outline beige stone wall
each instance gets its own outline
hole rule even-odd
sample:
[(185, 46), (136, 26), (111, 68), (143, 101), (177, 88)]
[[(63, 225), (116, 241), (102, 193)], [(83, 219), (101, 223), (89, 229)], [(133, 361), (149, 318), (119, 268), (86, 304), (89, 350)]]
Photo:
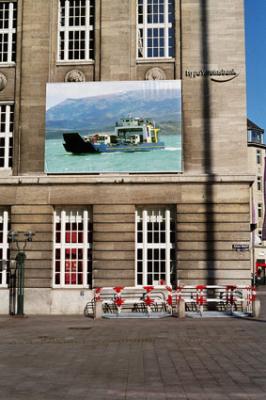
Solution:
[[(25, 279), (26, 287), (37, 288), (51, 287), (52, 275), (52, 268), (53, 228), (53, 209), (51, 206), (39, 204), (30, 204), (28, 205), (14, 205), (11, 207), (10, 218), (12, 222), (11, 229), (18, 232), (33, 231), (35, 235), (32, 242), (28, 243), (26, 253), (27, 255), (25, 273)], [(15, 257), (16, 251), (16, 247), (11, 244), (11, 258)], [(29, 194), (30, 189), (26, 190)]]
[[(136, 9), (134, 0), (97, 1), (96, 30), (96, 54), (94, 63), (57, 63), (57, 0), (41, 1), (22, 0), (18, 2), (19, 13), (18, 24), (18, 53), (16, 73), (16, 104), (15, 159), (15, 172), (19, 174), (44, 173), (45, 86), (47, 82), (63, 82), (68, 71), (74, 68), (80, 69), (85, 75), (87, 81), (98, 80), (121, 80), (144, 79), (148, 69), (155, 66), (164, 70), (167, 79), (183, 79), (184, 141), (184, 173), (246, 173), (247, 169), (245, 161), (247, 156), (246, 141), (245, 74), (243, 0), (235, 0), (233, 6), (230, 0), (219, 2), (215, 0), (208, 0), (203, 3), (199, 0), (176, 0), (176, 56), (174, 60), (164, 62), (136, 61)], [(234, 80), (221, 84), (202, 77), (192, 79), (185, 76), (185, 70), (235, 69), (239, 76)], [(8, 76), (8, 87), (0, 95), (1, 100), (13, 100), (15, 74), (14, 69), (0, 68), (0, 71), (4, 70)]]
[[(238, 243), (249, 243), (250, 238), (249, 225), (249, 185), (245, 182), (213, 182), (206, 184), (202, 182), (182, 182), (182, 178), (174, 183), (140, 185), (132, 179), (130, 183), (110, 184), (97, 184), (81, 183), (73, 189), (74, 178), (59, 185), (49, 184), (45, 184), (45, 178), (40, 179), (40, 184), (27, 185), (27, 180), (23, 180), (19, 186), (5, 186), (6, 197), (0, 200), (0, 204), (14, 204), (11, 208), (11, 228), (20, 232), (31, 230), (37, 233), (27, 252), (26, 271), (26, 288), (49, 288), (52, 284), (52, 266), (53, 210), (55, 206), (72, 205), (84, 205), (93, 206), (93, 287), (114, 285), (135, 286), (135, 206), (168, 204), (176, 207), (176, 260), (177, 278), (181, 284), (217, 283), (224, 284), (229, 283), (248, 284), (250, 277), (250, 252), (238, 253), (232, 249), (232, 245)], [(212, 200), (206, 201), (206, 196), (212, 193)]]
[[(177, 274), (178, 278), (182, 284), (197, 284), (198, 282), (212, 284), (228, 284), (233, 281), (244, 284), (250, 276), (250, 252), (239, 253), (233, 250), (232, 245), (238, 243), (244, 243), (248, 245), (250, 241), (249, 222), (248, 212), (249, 208), (248, 191), (246, 191), (246, 196), (234, 200), (227, 204), (226, 199), (218, 198), (214, 199), (214, 203), (208, 205), (197, 202), (190, 204), (177, 204)], [(231, 189), (223, 187), (224, 191)]]
[[(134, 215), (136, 206), (172, 204), (176, 209), (177, 242), (176, 246), (177, 274), (180, 283), (249, 283), (250, 273), (250, 253), (237, 253), (232, 250), (233, 243), (249, 243), (250, 199), (249, 185), (253, 178), (245, 175), (248, 170), (246, 136), (245, 74), (243, 0), (229, 0), (176, 0), (176, 54), (175, 59), (157, 62), (136, 60), (136, 9), (134, 0), (96, 0), (96, 10), (95, 61), (85, 63), (63, 63), (57, 61), (57, 0), (18, 0), (17, 59), (16, 68), (0, 66), (0, 71), (8, 77), (8, 86), (0, 94), (0, 101), (15, 101), (16, 111), (14, 166), (14, 175), (21, 178), (5, 178), (0, 171), (0, 205), (10, 207), (12, 228), (21, 231), (29, 229), (37, 233), (27, 252), (26, 271), (26, 288), (51, 288), (52, 266), (52, 216), (54, 206), (87, 205), (93, 208), (94, 233), (93, 264), (93, 282), (95, 286), (134, 285), (135, 257), (135, 226)], [(140, 175), (133, 178), (125, 174), (117, 176), (81, 177), (66, 178), (59, 176), (44, 177), (45, 112), (45, 90), (47, 82), (63, 82), (68, 71), (75, 68), (83, 72), (87, 81), (100, 80), (145, 80), (146, 71), (153, 67), (159, 67), (164, 71), (167, 79), (182, 79), (183, 93), (183, 143), (184, 173), (180, 175)], [(233, 80), (223, 83), (212, 82), (208, 77), (188, 78), (184, 72), (190, 70), (235, 69), (239, 75)]]
[[(183, 0), (181, 9), (182, 31), (182, 59), (184, 126), (184, 151), (185, 173), (193, 172), (200, 173), (242, 173), (247, 171), (246, 120), (245, 87), (245, 65), (243, 1), (239, 0), (234, 1), (228, 0), (221, 1), (213, 0), (200, 1), (196, 0)], [(224, 69), (229, 70), (234, 69), (240, 75), (230, 82), (222, 83), (213, 82), (208, 78), (189, 78), (184, 75), (186, 70), (199, 71), (203, 69), (210, 70)]]
[(45, 103), (46, 83), (48, 79), (50, 52), (49, 53), (50, 39), (49, 22), (51, 17), (50, 12), (50, 1), (44, 2), (42, 0), (30, 1), (25, 0), (22, 2), (18, 2), (19, 11), (18, 32), (18, 44), (21, 50), (21, 56), (17, 63), (17, 77), (20, 85), (16, 94), (16, 105), (20, 111), (16, 115), (15, 150), (15, 168), (18, 173), (29, 174), (43, 171), (44, 161), (44, 136), (45, 114)]
[(93, 210), (93, 230), (94, 228), (93, 239), (94, 242), (93, 247), (93, 284), (95, 287), (110, 286), (114, 286), (118, 284), (125, 286), (134, 286), (135, 282), (135, 209), (134, 205), (119, 204), (106, 204), (104, 205), (94, 205)]

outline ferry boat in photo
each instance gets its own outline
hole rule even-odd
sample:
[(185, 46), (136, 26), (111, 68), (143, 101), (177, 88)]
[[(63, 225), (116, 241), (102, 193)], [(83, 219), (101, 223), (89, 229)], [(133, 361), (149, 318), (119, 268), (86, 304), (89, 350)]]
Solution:
[(129, 118), (122, 118), (115, 126), (114, 134), (106, 133), (97, 133), (93, 135), (83, 136), (76, 132), (64, 133), (63, 136), (65, 142), (63, 144), (66, 151), (74, 154), (95, 153), (131, 152), (157, 150), (164, 149), (165, 147), (164, 143), (159, 140), (159, 129), (153, 121), (145, 119), (128, 117)]

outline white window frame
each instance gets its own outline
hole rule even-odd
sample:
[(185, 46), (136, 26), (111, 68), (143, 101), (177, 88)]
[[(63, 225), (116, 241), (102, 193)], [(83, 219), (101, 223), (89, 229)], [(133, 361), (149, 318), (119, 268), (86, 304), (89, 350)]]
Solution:
[[(88, 224), (91, 219), (91, 213), (88, 209), (74, 208), (68, 208), (64, 209), (58, 209), (54, 211), (54, 231), (53, 229), (54, 236), (53, 241), (54, 245), (53, 254), (53, 288), (89, 288), (89, 285), (87, 284), (88, 268), (88, 256), (87, 258), (88, 249), (92, 249), (92, 243), (87, 242), (88, 230)], [(72, 249), (83, 249), (83, 260), (82, 258), (83, 266), (83, 284), (65, 284), (65, 260), (66, 262), (65, 253), (65, 248)], [(65, 239), (66, 235), (66, 223), (70, 222), (83, 222), (83, 243), (66, 243)], [(56, 249), (60, 249), (61, 253), (60, 262), (60, 284), (56, 283)], [(56, 224), (61, 222), (61, 238), (60, 243), (56, 243)]]
[[(85, 25), (75, 26), (69, 26), (69, 0), (65, 0), (65, 25), (61, 27), (61, 7), (60, 0), (58, 0), (58, 43), (57, 62), (66, 62), (71, 63), (89, 61), (94, 61), (90, 56), (90, 41), (91, 35), (94, 35), (94, 25), (90, 25), (90, 16), (91, 18), (90, 11), (91, 9), (90, 4), (90, 0), (86, 0), (86, 10)], [(69, 32), (80, 32), (85, 31), (85, 58), (79, 59), (74, 58), (69, 60)], [(64, 57), (65, 58), (61, 59), (60, 33), (64, 32)], [(95, 7), (94, 12), (95, 14)]]
[(257, 176), (257, 189), (258, 191), (262, 191), (262, 177), (261, 176)]
[[(17, 2), (13, 1), (1, 1), (0, 4), (3, 3), (9, 3), (9, 13), (8, 24), (8, 28), (0, 28), (0, 33), (4, 35), (5, 34), (9, 35), (8, 36), (8, 48), (7, 53), (8, 51), (8, 57), (7, 61), (1, 61), (1, 56), (0, 57), (0, 65), (11, 64), (15, 64), (15, 61), (12, 60), (12, 52), (13, 36), (16, 35), (16, 28), (17, 27), (13, 28), (14, 10), (14, 2), (17, 6)], [(2, 52), (1, 43), (0, 45), (0, 56), (1, 54), (2, 56)], [(16, 36), (15, 39), (16, 41)]]
[[(143, 23), (139, 23), (138, 18), (139, 17), (138, 12), (138, 8), (139, 4), (137, 0), (136, 5), (137, 9), (136, 13), (137, 17), (137, 33), (136, 44), (137, 42), (136, 56), (137, 60), (154, 59), (173, 59), (174, 57), (169, 55), (169, 35), (168, 30), (174, 26), (171, 22), (168, 21), (169, 13), (169, 7), (168, 0), (164, 0), (164, 22), (152, 23), (148, 23), (147, 6), (147, 0), (143, 0)], [(148, 56), (148, 41), (147, 43), (148, 38), (147, 33), (148, 29), (164, 29), (164, 56), (159, 56), (154, 57)], [(141, 28), (143, 31), (143, 41), (142, 45), (143, 53), (142, 57), (139, 56), (139, 46), (141, 41), (140, 34)], [(174, 0), (172, 0), (173, 4), (174, 6)]]
[[(0, 222), (3, 223), (3, 240), (0, 244), (0, 248), (2, 251), (2, 260), (0, 260), (1, 261), (8, 261), (8, 252), (9, 248), (8, 235), (8, 228), (9, 218), (8, 211), (4, 211), (0, 210)], [(2, 268), (2, 272), (0, 272), (2, 275), (2, 283), (0, 283), (0, 287), (3, 288), (3, 287), (7, 287), (7, 270)]]
[[(4, 158), (4, 166), (0, 167), (0, 171), (5, 170), (11, 170), (11, 168), (9, 165), (9, 160), (10, 156), (12, 159), (12, 154), (9, 152), (13, 153), (13, 145), (11, 149), (10, 146), (10, 141), (13, 137), (14, 123), (14, 103), (4, 103), (0, 102), (0, 139), (3, 138), (5, 139)], [(3, 132), (1, 130), (1, 120), (3, 112), (2, 109), (4, 106), (6, 110), (5, 128)], [(13, 108), (12, 112), (13, 114), (13, 129), (12, 132), (10, 128), (11, 122), (11, 108)]]
[(263, 205), (262, 203), (258, 203), (257, 206), (257, 210), (258, 218), (262, 218), (263, 216)]
[[(174, 245), (171, 241), (171, 212), (170, 208), (159, 207), (149, 208), (139, 208), (135, 210), (135, 276), (135, 287), (141, 287), (147, 285), (148, 270), (147, 249), (165, 249), (165, 285), (171, 285), (171, 251), (174, 247)], [(147, 236), (148, 212), (148, 211), (152, 211), (156, 212), (158, 211), (165, 212), (165, 243), (148, 243)], [(143, 262), (142, 269), (143, 280), (142, 285), (138, 284), (138, 251), (140, 248), (142, 251), (142, 258)], [(142, 212), (142, 228), (143, 226), (142, 235), (142, 243), (138, 243), (138, 222), (140, 222), (139, 213)], [(160, 284), (157, 286), (161, 286)]]
[(256, 163), (259, 165), (261, 165), (261, 159), (262, 155), (261, 154), (261, 150), (257, 150), (256, 153)]

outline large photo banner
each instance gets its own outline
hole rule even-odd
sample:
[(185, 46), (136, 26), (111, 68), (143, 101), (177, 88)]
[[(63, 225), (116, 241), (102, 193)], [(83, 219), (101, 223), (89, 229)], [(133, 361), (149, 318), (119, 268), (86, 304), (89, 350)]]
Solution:
[(82, 173), (149, 173), (181, 172), (182, 168), (182, 124), (181, 101), (181, 80), (162, 81), (124, 81), (73, 83), (47, 83), (46, 115), (45, 172), (50, 173), (63, 173), (67, 174)]

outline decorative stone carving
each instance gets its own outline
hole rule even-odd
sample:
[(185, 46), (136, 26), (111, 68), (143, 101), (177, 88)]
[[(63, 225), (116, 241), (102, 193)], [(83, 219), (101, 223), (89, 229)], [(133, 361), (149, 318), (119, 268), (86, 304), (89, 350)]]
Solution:
[(65, 82), (85, 82), (85, 76), (83, 72), (79, 70), (73, 69), (66, 74), (65, 78)]
[(147, 71), (145, 76), (146, 80), (164, 80), (166, 79), (166, 75), (164, 71), (161, 68), (155, 67), (153, 68), (152, 68)]
[(7, 84), (7, 80), (6, 76), (2, 73), (0, 71), (0, 91), (4, 90)]

